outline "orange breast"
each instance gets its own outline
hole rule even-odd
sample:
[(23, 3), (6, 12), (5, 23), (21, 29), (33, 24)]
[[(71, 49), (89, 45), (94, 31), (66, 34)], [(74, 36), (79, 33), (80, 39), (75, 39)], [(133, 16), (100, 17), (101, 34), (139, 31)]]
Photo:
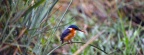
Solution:
[(71, 29), (69, 35), (64, 38), (64, 41), (68, 41), (72, 39), (74, 37), (76, 33), (75, 29)]

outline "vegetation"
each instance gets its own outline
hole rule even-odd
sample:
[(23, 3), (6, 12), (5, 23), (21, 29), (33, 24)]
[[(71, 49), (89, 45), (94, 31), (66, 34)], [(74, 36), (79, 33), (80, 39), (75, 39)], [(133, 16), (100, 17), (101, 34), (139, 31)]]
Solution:
[[(132, 1), (126, 0), (120, 1), (113, 0), (109, 1), (101, 0), (1, 0), (0, 3), (0, 54), (3, 55), (65, 55), (63, 54), (70, 55), (122, 55), (143, 55), (144, 53), (144, 33), (143, 35), (144, 27), (143, 29), (144, 21), (144, 1), (140, 0), (134, 1), (136, 0), (130, 0)], [(66, 43), (62, 44), (59, 38), (63, 30), (67, 28), (70, 24), (74, 24), (76, 25), (81, 29), (85, 31), (85, 33), (77, 32), (76, 36), (73, 39), (73, 43), (71, 44)]]

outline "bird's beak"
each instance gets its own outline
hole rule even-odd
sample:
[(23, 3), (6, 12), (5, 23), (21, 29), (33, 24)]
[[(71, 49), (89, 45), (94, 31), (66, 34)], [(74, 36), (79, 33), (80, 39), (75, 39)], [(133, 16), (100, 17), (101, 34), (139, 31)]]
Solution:
[(80, 31), (84, 33), (86, 32), (82, 30), (78, 30)]

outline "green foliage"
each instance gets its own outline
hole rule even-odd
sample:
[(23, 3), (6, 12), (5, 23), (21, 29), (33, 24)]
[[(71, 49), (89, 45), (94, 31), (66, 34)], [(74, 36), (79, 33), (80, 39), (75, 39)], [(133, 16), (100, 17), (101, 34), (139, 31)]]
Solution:
[[(134, 26), (132, 25), (132, 21), (128, 21), (128, 17), (123, 16), (123, 13), (120, 11), (117, 12), (118, 16), (116, 21), (114, 21), (111, 17), (107, 18), (107, 22), (106, 23), (98, 20), (98, 19), (94, 17), (90, 18), (86, 15), (83, 13), (78, 14), (74, 16), (71, 14), (76, 13), (78, 13), (74, 10), (69, 9), (70, 11), (67, 10), (70, 6), (73, 0), (71, 0), (69, 4), (64, 12), (56, 11), (59, 14), (56, 14), (52, 12), (55, 5), (58, 1), (59, 0), (9, 0), (11, 1), (6, 0), (4, 1), (0, 1), (1, 2), (0, 7), (0, 54), (4, 54), (8, 55), (10, 54), (23, 55), (53, 55), (57, 53), (61, 55), (66, 54), (70, 55), (76, 52), (82, 46), (93, 37), (103, 30), (105, 30), (105, 32), (92, 43), (81, 52), (80, 55), (107, 55), (106, 52), (110, 55), (133, 55), (140, 54), (142, 50), (143, 54), (144, 52), (143, 37), (144, 37), (143, 32), (143, 27), (141, 26)], [(73, 42), (78, 41), (78, 43), (68, 44), (63, 44), (59, 41), (59, 37), (61, 33), (66, 27), (72, 24), (75, 24), (81, 28), (82, 29), (86, 27), (83, 27), (85, 24), (88, 25), (87, 32), (88, 30), (88, 35), (87, 35), (83, 33), (77, 32), (76, 36), (73, 38)], [(9, 50), (14, 50), (12, 51)]]
[[(51, 13), (52, 9), (57, 2), (59, 0), (23, 0), (14, 0), (10, 1), (4, 0), (5, 1), (0, 1), (2, 2), (1, 7), (1, 12), (3, 12), (0, 17), (0, 22), (2, 25), (0, 33), (1, 33), (0, 38), (1, 44), (0, 48), (2, 48), (6, 46), (10, 46), (8, 47), (0, 50), (1, 54), (11, 54), (9, 53), (16, 54), (31, 54), (29, 55), (35, 54), (39, 55), (43, 54), (47, 54), (43, 52), (43, 48), (44, 50), (46, 46), (48, 46), (49, 45), (45, 45), (47, 40), (49, 40), (46, 35), (45, 33), (47, 33), (46, 28), (48, 28), (53, 24), (49, 25), (46, 25), (49, 23), (46, 23), (52, 21), (47, 19), (50, 15), (50, 11)], [(4, 52), (7, 51), (11, 49), (12, 48), (14, 48), (14, 51), (10, 51), (7, 53)], [(53, 18), (51, 19), (56, 19), (54, 18)], [(52, 27), (49, 28), (53, 28), (54, 27)], [(52, 36), (48, 35), (49, 36), (51, 37)], [(18, 50), (18, 51), (16, 50), (17, 48)], [(46, 50), (44, 51), (49, 51), (47, 50)], [(44, 37), (45, 36), (47, 37)], [(45, 38), (47, 39), (44, 39)], [(15, 52), (17, 53), (14, 53)]]

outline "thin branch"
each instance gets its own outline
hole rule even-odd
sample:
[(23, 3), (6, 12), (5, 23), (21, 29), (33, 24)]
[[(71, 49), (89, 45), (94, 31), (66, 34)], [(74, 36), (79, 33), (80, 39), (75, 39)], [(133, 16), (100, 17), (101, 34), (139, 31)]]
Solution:
[(7, 45), (5, 46), (0, 48), (0, 52), (1, 52), (6, 49), (10, 47), (11, 46)]
[[(90, 41), (88, 41), (76, 51), (73, 55), (77, 55), (81, 52), (94, 41), (96, 40), (94, 39), (97, 39), (103, 32), (104, 34), (104, 30), (100, 32), (95, 36), (90, 39), (88, 40)], [(103, 52), (107, 54), (104, 50)], [(99, 49), (99, 48), (98, 47), (98, 49)]]
[[(49, 52), (47, 55), (49, 55), (57, 49), (67, 44), (70, 44), (68, 43), (63, 43), (65, 44), (60, 44), (62, 45), (58, 46)], [(105, 53), (105, 54), (109, 54), (108, 53), (101, 49), (92, 44), (89, 44), (89, 46), (91, 46)], [(71, 42), (74, 43), (86, 44), (87, 43), (81, 42)]]
[[(92, 44), (89, 44), (89, 46), (91, 46), (105, 53), (105, 54), (109, 54), (107, 52), (103, 50)], [(71, 42), (74, 43), (78, 43), (85, 44), (87, 43), (81, 42)]]

